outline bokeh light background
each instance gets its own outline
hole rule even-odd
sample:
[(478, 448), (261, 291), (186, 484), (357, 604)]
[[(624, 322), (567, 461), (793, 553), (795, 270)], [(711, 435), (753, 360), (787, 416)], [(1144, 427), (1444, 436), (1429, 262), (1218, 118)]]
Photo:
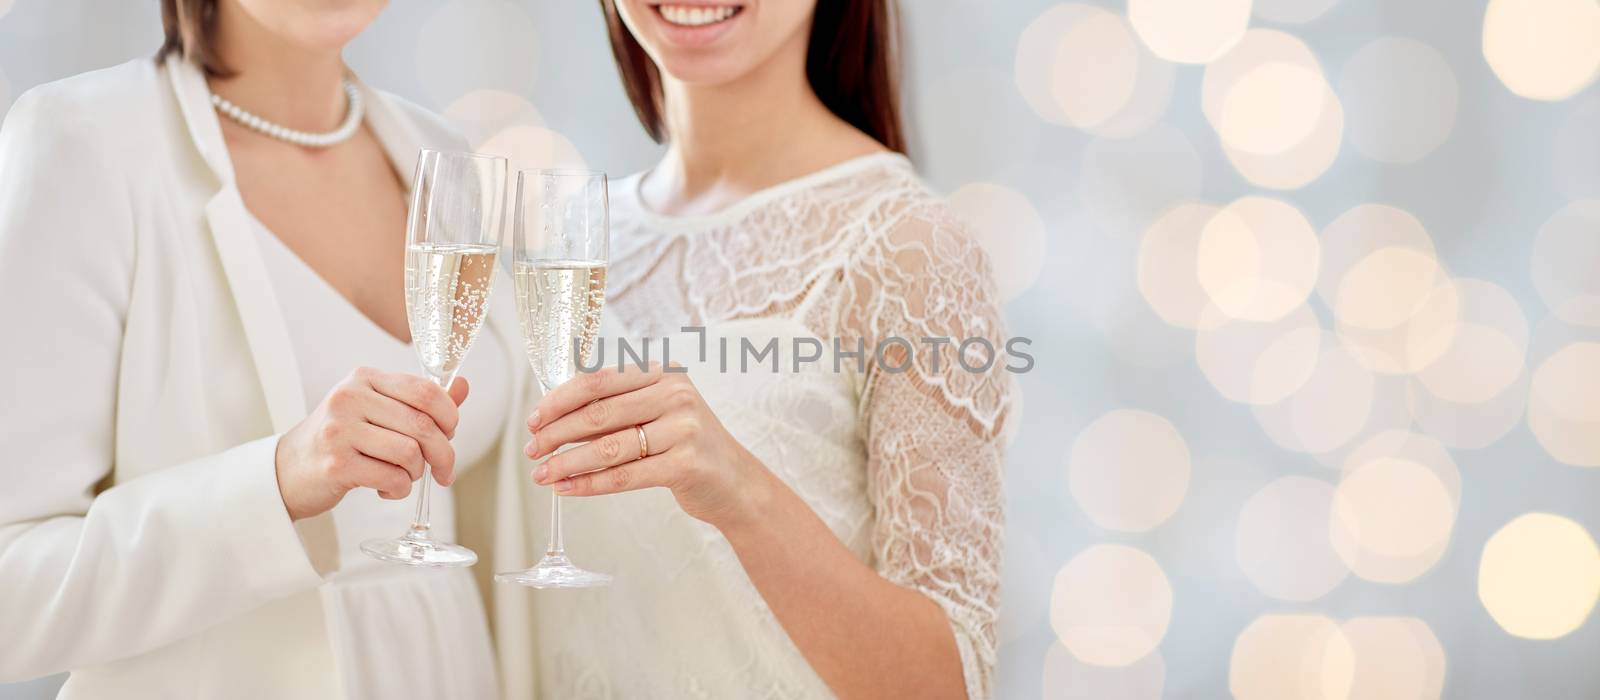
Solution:
[[(1600, 549), (1600, 87), (1600, 2), (1594, 0), (905, 0), (906, 106), (922, 171), (970, 219), (994, 257), (1013, 333), (1033, 337), (1038, 368), (1021, 378), (1022, 407), (1007, 477), (1009, 516), (998, 696), (1009, 698), (1425, 699), (1430, 698), (1600, 698)], [(480, 149), (510, 154), (521, 166), (586, 164), (621, 175), (648, 166), (660, 152), (640, 131), (618, 85), (597, 9), (588, 1), (399, 0), (348, 53), (362, 77), (449, 116)], [(28, 86), (151, 53), (160, 31), (154, 0), (0, 0), (0, 111)], [(1, 697), (48, 697), (52, 679), (0, 692)]]

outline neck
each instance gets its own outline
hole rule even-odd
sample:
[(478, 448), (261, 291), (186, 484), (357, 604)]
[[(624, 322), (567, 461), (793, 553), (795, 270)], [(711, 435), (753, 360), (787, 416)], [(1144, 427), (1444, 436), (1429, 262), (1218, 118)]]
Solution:
[(766, 64), (735, 81), (716, 85), (690, 85), (663, 74), (664, 119), (671, 146), (654, 174), (663, 196), (680, 203), (721, 192), (729, 196), (752, 192), (817, 168), (815, 144), (840, 122), (821, 102), (809, 85), (805, 72), (805, 35), (801, 35), (796, 46), (787, 47)]
[(259, 24), (234, 2), (224, 0), (217, 5), (216, 43), (222, 63), (234, 72), (232, 77), (209, 79), (212, 90), (234, 104), (267, 120), (289, 128), (317, 132), (332, 130), (342, 121), (348, 106), (342, 90), (345, 68), (339, 50), (315, 50), (288, 42)]

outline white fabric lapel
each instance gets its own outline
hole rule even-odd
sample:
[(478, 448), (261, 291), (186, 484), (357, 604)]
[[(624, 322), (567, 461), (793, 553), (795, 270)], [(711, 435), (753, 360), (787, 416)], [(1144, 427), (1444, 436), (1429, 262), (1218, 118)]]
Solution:
[(300, 374), (283, 317), (249, 225), (248, 214), (235, 183), (234, 173), (217, 117), (210, 102), (209, 91), (199, 67), (175, 57), (167, 60), (165, 67), (191, 138), (221, 187), (205, 206), (206, 220), (241, 321), (275, 433), (283, 433), (306, 417), (306, 407)]

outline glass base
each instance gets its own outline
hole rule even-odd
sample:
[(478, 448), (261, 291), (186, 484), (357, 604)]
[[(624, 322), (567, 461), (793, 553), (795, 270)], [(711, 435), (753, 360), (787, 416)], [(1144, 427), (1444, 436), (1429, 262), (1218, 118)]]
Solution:
[(612, 581), (612, 577), (606, 574), (591, 572), (577, 567), (562, 554), (552, 553), (547, 555), (534, 567), (521, 571), (497, 573), (495, 577), (496, 582), (512, 583), (538, 589), (557, 588), (588, 588), (608, 586)]
[(361, 544), (361, 551), (379, 560), (419, 567), (469, 567), (476, 563), (477, 555), (471, 550), (459, 545), (437, 541), (430, 538), (425, 530), (413, 529), (399, 539), (370, 540)]

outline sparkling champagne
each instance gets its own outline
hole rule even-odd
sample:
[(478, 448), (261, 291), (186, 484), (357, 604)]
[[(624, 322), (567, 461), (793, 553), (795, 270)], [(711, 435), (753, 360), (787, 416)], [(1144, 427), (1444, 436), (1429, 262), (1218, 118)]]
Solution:
[(498, 248), (489, 244), (417, 243), (407, 247), (405, 271), (406, 299), (413, 345), (427, 374), (443, 386), (452, 380), (484, 321), (494, 276), (494, 264)]
[(600, 318), (605, 299), (606, 263), (597, 261), (565, 260), (518, 262), (514, 267), (517, 300), (528, 357), (538, 380), (547, 392), (575, 375), (577, 361), (591, 359), (600, 324)]

